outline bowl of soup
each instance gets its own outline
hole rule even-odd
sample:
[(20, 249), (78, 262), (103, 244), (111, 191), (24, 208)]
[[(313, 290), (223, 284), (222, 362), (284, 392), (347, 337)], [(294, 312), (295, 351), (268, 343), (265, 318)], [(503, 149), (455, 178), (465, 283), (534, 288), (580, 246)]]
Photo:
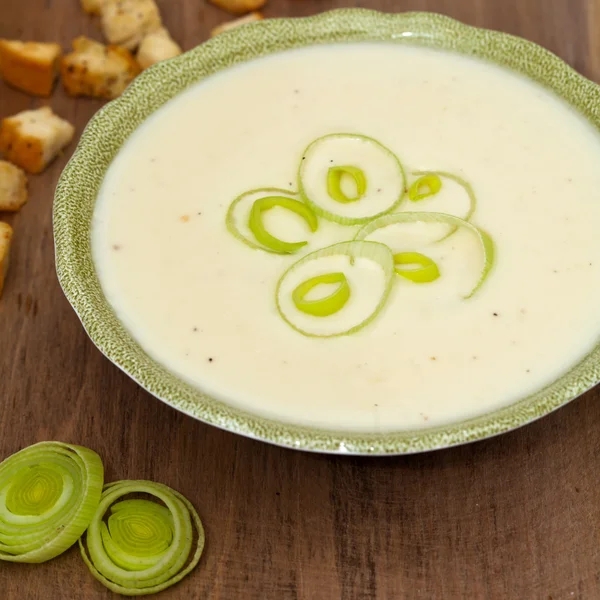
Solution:
[(598, 383), (600, 372), (600, 131), (600, 89), (540, 46), (505, 34), (473, 28), (443, 16), (426, 13), (386, 14), (350, 8), (303, 19), (268, 20), (225, 33), (178, 58), (153, 66), (92, 119), (59, 182), (53, 209), (58, 277), (66, 295), (99, 351), (150, 393), (182, 412), (220, 428), (276, 444), (312, 451), (364, 454), (399, 454), (430, 450), (481, 439), (524, 425), (560, 407)]

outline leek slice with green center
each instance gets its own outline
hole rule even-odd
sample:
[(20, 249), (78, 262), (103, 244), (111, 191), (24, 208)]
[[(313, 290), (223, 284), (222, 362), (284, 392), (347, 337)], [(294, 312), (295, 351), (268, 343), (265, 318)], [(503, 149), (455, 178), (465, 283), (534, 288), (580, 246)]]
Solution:
[[(463, 178), (450, 172), (442, 171), (416, 171), (411, 173), (418, 178), (413, 183), (409, 189), (408, 195), (410, 200), (414, 202), (420, 202), (424, 200), (429, 199), (434, 203), (430, 206), (435, 206), (436, 201), (441, 199), (440, 195), (444, 189), (448, 189), (448, 185), (444, 185), (444, 179), (454, 183), (462, 188), (467, 197), (468, 203), (464, 212), (454, 215), (466, 221), (470, 221), (477, 207), (477, 199), (474, 190), (470, 183)], [(456, 232), (457, 228), (454, 226), (442, 237), (437, 241), (442, 241), (446, 239)], [(454, 212), (446, 209), (439, 210), (439, 206), (434, 212), (441, 212), (445, 214), (454, 214)], [(420, 211), (426, 212), (424, 208), (420, 206)]]
[[(204, 546), (204, 530), (200, 519), (192, 504), (178, 492), (164, 485), (148, 481), (119, 481), (105, 486), (99, 505), (88, 528), (85, 541), (79, 540), (82, 557), (94, 577), (114, 592), (129, 596), (147, 595), (161, 591), (175, 584), (188, 574), (199, 562)], [(120, 500), (126, 495), (144, 493), (155, 497), (161, 504), (145, 499), (132, 499)], [(108, 511), (112, 512), (105, 523), (104, 517)], [(194, 545), (194, 528), (196, 532), (196, 541)]]
[(269, 197), (280, 197), (292, 200), (297, 200), (299, 196), (293, 192), (279, 188), (271, 187), (265, 187), (251, 190), (242, 194), (234, 199), (227, 211), (225, 221), (227, 229), (235, 238), (251, 248), (274, 254), (281, 254), (281, 252), (265, 245), (259, 242), (249, 227), (250, 214), (256, 200), (258, 200)]
[(410, 223), (439, 223), (448, 225), (456, 228), (463, 227), (475, 235), (479, 241), (483, 252), (483, 266), (476, 284), (465, 299), (471, 298), (481, 287), (487, 278), (494, 264), (495, 252), (493, 240), (486, 232), (467, 221), (455, 216), (443, 213), (425, 212), (405, 212), (386, 215), (372, 221), (359, 230), (355, 237), (356, 241), (364, 240), (371, 234), (380, 229), (397, 224)]
[[(277, 310), (284, 321), (295, 330), (308, 337), (328, 338), (352, 334), (364, 328), (378, 316), (387, 301), (394, 279), (395, 271), (394, 258), (389, 247), (378, 242), (364, 241), (349, 241), (335, 244), (304, 256), (285, 271), (277, 284), (275, 292)], [(365, 310), (359, 313), (351, 313), (358, 322), (343, 323), (342, 314), (348, 311), (350, 290), (344, 291), (344, 285), (339, 273), (323, 273), (308, 280), (301, 280), (300, 286), (294, 284), (294, 278), (310, 263), (336, 256), (348, 257), (352, 260), (346, 262), (348, 270), (343, 275), (345, 281), (354, 269), (362, 269), (355, 263), (362, 258), (375, 263), (381, 271), (381, 288)], [(322, 280), (332, 277), (343, 284), (329, 298), (329, 309), (336, 308), (330, 314), (329, 319), (323, 319), (324, 315), (312, 315), (320, 317), (313, 321), (309, 313), (295, 303), (294, 293), (298, 294), (303, 299), (309, 288), (313, 288), (320, 283), (334, 283)], [(326, 332), (322, 331), (322, 322), (332, 318), (341, 320), (333, 322), (334, 328)], [(353, 296), (360, 292), (371, 293), (370, 289), (360, 290), (353, 286), (352, 291)], [(347, 292), (348, 296), (340, 307), (340, 299), (344, 299)]]
[[(303, 200), (319, 217), (344, 225), (364, 224), (376, 217), (394, 210), (402, 200), (405, 192), (406, 180), (404, 169), (398, 158), (391, 150), (372, 138), (356, 134), (336, 133), (321, 137), (311, 143), (302, 155), (298, 172), (298, 181), (299, 193)], [(344, 176), (353, 178), (357, 194), (349, 197), (342, 189), (342, 180)]]
[(42, 442), (21, 450), (0, 463), (0, 560), (25, 563), (41, 563), (56, 557), (72, 546), (87, 528), (99, 503), (103, 483), (104, 471), (101, 459), (94, 451), (83, 447), (56, 442)]

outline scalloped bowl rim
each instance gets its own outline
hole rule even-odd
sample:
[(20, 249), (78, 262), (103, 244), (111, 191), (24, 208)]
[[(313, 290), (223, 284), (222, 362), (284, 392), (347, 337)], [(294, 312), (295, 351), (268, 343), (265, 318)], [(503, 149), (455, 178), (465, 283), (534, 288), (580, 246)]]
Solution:
[(55, 195), (53, 219), (57, 271), (60, 285), (91, 340), (104, 355), (148, 392), (173, 407), (208, 424), (245, 436), (282, 446), (316, 452), (370, 455), (397, 455), (439, 449), (495, 436), (531, 422), (559, 408), (590, 389), (600, 381), (600, 343), (567, 373), (545, 388), (506, 407), (468, 420), (427, 429), (375, 432), (324, 430), (265, 418), (216, 400), (181, 380), (145, 353), (117, 318), (102, 292), (91, 257), (90, 229), (95, 199), (106, 170), (123, 143), (141, 122), (168, 100), (203, 78), (235, 64), (283, 50), (317, 44), (358, 41), (383, 41), (421, 45), (478, 57), (519, 72), (556, 92), (600, 130), (600, 87), (577, 73), (558, 57), (534, 43), (503, 33), (472, 27), (436, 13), (406, 13), (390, 14), (362, 9), (340, 9), (305, 18), (273, 19), (239, 27), (219, 35), (183, 55), (155, 65), (138, 76), (121, 97), (107, 104), (89, 122), (72, 157), (61, 175)]

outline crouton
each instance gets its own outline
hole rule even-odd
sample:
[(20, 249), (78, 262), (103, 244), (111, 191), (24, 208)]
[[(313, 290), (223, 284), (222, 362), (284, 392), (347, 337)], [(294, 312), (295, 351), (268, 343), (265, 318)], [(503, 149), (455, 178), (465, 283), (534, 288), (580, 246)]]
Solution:
[(231, 21), (225, 22), (219, 25), (211, 30), (210, 37), (213, 37), (223, 32), (234, 28), (241, 25), (262, 20), (265, 17), (259, 12), (253, 12), (247, 15)]
[(119, 96), (139, 72), (139, 68), (134, 58), (127, 49), (116, 46), (107, 46), (82, 36), (73, 41), (73, 52), (63, 57), (61, 65), (61, 78), (66, 91), (73, 96), (90, 96), (111, 99)]
[(164, 28), (161, 28), (156, 31), (147, 35), (142, 41), (140, 45), (136, 57), (139, 65), (143, 70), (158, 62), (180, 55), (182, 51), (180, 47), (171, 37), (168, 31)]
[(264, 6), (267, 0), (209, 0), (216, 6), (233, 14), (243, 14), (256, 11)]
[(0, 222), (0, 297), (2, 293), (9, 263), (9, 259), (10, 247), (13, 234), (13, 231), (10, 225)]
[(28, 198), (27, 185), (27, 179), (25, 173), (18, 167), (6, 161), (0, 160), (0, 211), (9, 211), (13, 212), (17, 211), (26, 203)]
[(100, 15), (105, 4), (106, 4), (107, 0), (81, 0), (81, 4), (84, 11), (89, 14)]
[(154, 0), (107, 0), (102, 9), (101, 16), (101, 23), (103, 32), (108, 42), (112, 44), (116, 44), (132, 50), (138, 47), (144, 37), (161, 27), (162, 23), (159, 10)]
[(73, 138), (75, 128), (67, 121), (55, 115), (49, 107), (44, 107), (36, 110), (28, 110), (2, 120), (0, 128), (0, 149), (5, 155), (6, 159), (32, 173), (39, 173), (46, 167)]
[(30, 94), (47, 97), (51, 94), (59, 69), (59, 62), (62, 48), (57, 44), (49, 43), (25, 42), (0, 39), (0, 73), (5, 82), (18, 89)]

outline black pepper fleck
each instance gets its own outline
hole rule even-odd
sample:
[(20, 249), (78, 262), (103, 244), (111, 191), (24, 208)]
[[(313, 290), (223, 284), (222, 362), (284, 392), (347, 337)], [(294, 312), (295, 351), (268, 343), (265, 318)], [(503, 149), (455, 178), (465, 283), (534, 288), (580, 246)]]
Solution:
[(121, 249), (121, 246), (117, 244), (114, 244), (112, 247), (113, 250), (118, 251)]
[(196, 328), (195, 326), (192, 330), (193, 332), (197, 332), (198, 330), (197, 326)]
[(494, 317), (498, 317), (499, 316), (498, 313), (494, 312), (493, 315)]
[(213, 362), (213, 358), (211, 357), (209, 358), (208, 359), (209, 362)]

